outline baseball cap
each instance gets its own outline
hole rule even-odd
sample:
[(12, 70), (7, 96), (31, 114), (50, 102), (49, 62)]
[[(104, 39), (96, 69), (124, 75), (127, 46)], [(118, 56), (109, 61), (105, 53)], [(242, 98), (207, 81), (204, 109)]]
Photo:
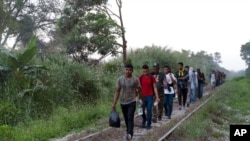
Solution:
[(153, 67), (159, 67), (159, 64), (155, 62), (153, 65)]

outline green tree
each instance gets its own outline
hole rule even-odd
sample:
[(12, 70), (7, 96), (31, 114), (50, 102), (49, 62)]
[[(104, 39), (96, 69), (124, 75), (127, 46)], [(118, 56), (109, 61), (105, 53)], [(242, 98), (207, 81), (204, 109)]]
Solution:
[(214, 61), (218, 64), (222, 63), (221, 58), (221, 54), (219, 52), (215, 52), (214, 55)]
[(248, 67), (245, 71), (246, 75), (249, 76), (250, 76), (250, 42), (246, 42), (248, 43), (243, 44), (241, 47), (240, 55), (243, 60), (245, 60), (246, 64), (247, 66), (248, 64)]
[(250, 76), (250, 66), (248, 66), (248, 67), (245, 71), (246, 76)]
[(0, 2), (0, 45), (4, 45), (11, 39), (9, 38), (15, 39), (12, 49), (15, 49), (19, 42), (21, 46), (25, 46), (29, 40), (34, 34), (41, 38), (45, 36), (49, 36), (49, 33), (55, 24), (58, 16), (61, 11), (60, 8), (60, 0), (37, 0), (33, 1), (27, 0), (4, 0)]
[(245, 60), (246, 63), (249, 67), (250, 65), (250, 42), (246, 42), (248, 43), (242, 45), (241, 48), (240, 55), (243, 60)]
[(97, 53), (101, 56), (97, 61), (99, 61), (108, 55), (116, 55), (119, 47), (115, 41), (120, 37), (120, 33), (117, 25), (115, 21), (110, 18), (105, 14), (99, 11), (94, 10), (94, 6), (103, 4), (102, 1), (83, 1), (67, 0), (65, 10), (64, 8), (63, 16), (59, 19), (58, 23), (58, 27), (59, 31), (63, 34), (64, 42), (67, 49), (67, 53), (73, 57), (75, 61), (82, 62), (80, 61), (88, 62), (92, 59), (90, 56)]
[(116, 5), (118, 8), (118, 12), (115, 12), (111, 10), (112, 9), (108, 7), (110, 6), (106, 4), (105, 5), (97, 6), (97, 10), (98, 10), (106, 14), (109, 18), (119, 22), (117, 24), (118, 28), (121, 34), (121, 41), (122, 41), (121, 43), (117, 42), (116, 45), (118, 45), (121, 49), (122, 47), (122, 53), (121, 51), (122, 55), (123, 62), (124, 64), (130, 61), (128, 60), (127, 59), (127, 42), (125, 34), (126, 33), (124, 24), (123, 19), (122, 13), (122, 9), (123, 3), (122, 5), (122, 0), (115, 0), (116, 4)]

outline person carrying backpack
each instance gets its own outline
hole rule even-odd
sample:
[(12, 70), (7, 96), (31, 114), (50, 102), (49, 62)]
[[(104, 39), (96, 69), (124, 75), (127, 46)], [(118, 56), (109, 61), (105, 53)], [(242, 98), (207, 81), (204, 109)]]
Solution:
[(127, 132), (126, 140), (132, 140), (133, 135), (134, 123), (134, 115), (136, 108), (136, 104), (138, 101), (138, 93), (139, 93), (141, 97), (140, 83), (138, 79), (138, 78), (132, 75), (133, 69), (133, 65), (131, 64), (126, 64), (125, 67), (125, 73), (124, 75), (119, 77), (117, 81), (116, 92), (115, 90), (113, 105), (112, 104), (112, 109), (115, 110), (116, 109), (116, 105), (119, 98), (120, 96), (120, 103), (126, 126)]
[(165, 117), (166, 115), (168, 119), (172, 119), (171, 118), (173, 107), (173, 99), (175, 92), (176, 86), (175, 88), (177, 80), (176, 79), (173, 73), (171, 73), (171, 69), (168, 65), (164, 66), (165, 77), (163, 82), (164, 90), (164, 103), (165, 113)]
[(199, 68), (197, 69), (198, 77), (198, 97), (200, 100), (203, 96), (203, 91), (205, 80), (205, 78), (204, 73), (201, 72)]
[(183, 65), (182, 61), (181, 63), (180, 61), (178, 64), (178, 71), (176, 73), (177, 80), (178, 92), (178, 96), (179, 110), (182, 110), (180, 109), (185, 108), (187, 97), (188, 88), (187, 90), (188, 81), (189, 77), (188, 79), (188, 72), (184, 70)]
[[(151, 72), (151, 74), (156, 80), (156, 84), (159, 96), (160, 102), (157, 104), (159, 105), (153, 106), (153, 117), (152, 121), (155, 122), (157, 122), (157, 118), (160, 121), (162, 119), (163, 111), (163, 104), (164, 94), (163, 85), (163, 81), (165, 77), (165, 74), (164, 73), (159, 71), (160, 69), (160, 65), (158, 63), (154, 63), (153, 66), (153, 72)], [(154, 94), (154, 99), (155, 101), (156, 97)]]
[[(153, 99), (154, 93), (156, 98), (155, 102), (159, 103), (158, 102), (160, 101), (157, 89), (156, 83), (156, 79), (151, 75), (150, 75), (149, 71), (149, 67), (147, 65), (143, 65), (142, 69), (142, 73), (143, 73), (139, 78), (141, 86), (141, 91), (143, 99), (142, 98), (143, 103), (143, 107), (142, 122), (142, 128), (144, 128), (151, 129), (152, 111), (152, 107), (154, 103)], [(146, 109), (146, 114), (145, 112)]]

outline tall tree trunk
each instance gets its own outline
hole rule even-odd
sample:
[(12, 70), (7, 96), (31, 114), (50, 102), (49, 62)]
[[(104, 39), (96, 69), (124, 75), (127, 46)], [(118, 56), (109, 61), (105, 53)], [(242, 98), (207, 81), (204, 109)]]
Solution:
[(7, 34), (4, 38), (3, 43), (2, 41), (1, 45), (5, 45), (7, 41), (7, 40), (9, 37), (9, 33), (7, 33)]
[(126, 64), (127, 62), (127, 43), (125, 35), (125, 31), (123, 22), (122, 11), (121, 12), (122, 8), (122, 0), (116, 0), (116, 2), (119, 8), (119, 14), (120, 26), (122, 33), (122, 46), (123, 52), (122, 50), (123, 56), (123, 63)]
[(20, 34), (19, 34), (16, 39), (14, 44), (13, 45), (11, 50), (15, 50), (15, 49), (20, 37)]
[(0, 45), (2, 45), (2, 35), (0, 35)]

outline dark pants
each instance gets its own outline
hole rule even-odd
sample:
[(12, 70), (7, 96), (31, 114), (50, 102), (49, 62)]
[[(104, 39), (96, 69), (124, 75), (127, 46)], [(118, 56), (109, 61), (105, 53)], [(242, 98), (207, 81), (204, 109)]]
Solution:
[(133, 103), (122, 105), (121, 103), (121, 107), (125, 122), (127, 130), (127, 134), (131, 134), (129, 135), (133, 136), (134, 122), (134, 115), (136, 107), (136, 102), (131, 102)]
[[(156, 119), (162, 116), (163, 112), (163, 108), (164, 94), (163, 93), (159, 93), (160, 102), (159, 102), (157, 106), (153, 106), (153, 117)], [(154, 102), (156, 98), (154, 95)], [(157, 110), (158, 107), (158, 112)]]
[(187, 98), (187, 92), (188, 92), (187, 88), (180, 89), (179, 87), (178, 94), (178, 98), (179, 106), (185, 106)]
[(164, 104), (165, 112), (165, 116), (169, 116), (167, 117), (171, 118), (171, 116), (173, 108), (173, 98), (174, 94), (165, 94), (164, 97)]
[[(145, 96), (144, 99), (144, 103), (145, 101), (143, 109), (143, 114), (142, 116), (143, 120), (142, 122), (143, 126), (144, 126), (147, 120), (147, 127), (151, 127), (152, 113), (153, 100), (153, 96)], [(147, 114), (146, 116), (145, 109), (147, 110)]]
[(198, 83), (198, 97), (200, 100), (203, 96), (203, 86), (204, 88), (203, 83)]

